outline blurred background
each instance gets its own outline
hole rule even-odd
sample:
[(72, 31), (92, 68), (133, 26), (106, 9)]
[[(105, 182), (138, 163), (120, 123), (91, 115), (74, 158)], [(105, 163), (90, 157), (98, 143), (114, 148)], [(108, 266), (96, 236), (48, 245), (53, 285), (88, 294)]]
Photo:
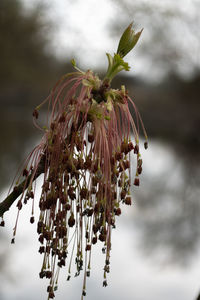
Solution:
[[(103, 75), (107, 67), (106, 52), (113, 54), (117, 47), (119, 38), (126, 27), (133, 21), (136, 30), (144, 28), (141, 39), (134, 50), (126, 58), (131, 67), (131, 71), (122, 73), (113, 81), (114, 86), (126, 85), (142, 116), (149, 138), (149, 149), (143, 153), (143, 173), (141, 177), (141, 187), (133, 189), (134, 206), (125, 208), (123, 214), (119, 219), (113, 235), (111, 266), (107, 288), (102, 288), (103, 262), (101, 251), (98, 247), (94, 255), (91, 278), (88, 280), (87, 299), (144, 300), (150, 299), (159, 300), (196, 300), (200, 290), (200, 162), (200, 100), (200, 0), (167, 0), (163, 1), (151, 0), (100, 0), (73, 1), (63, 0), (56, 1), (34, 0), (0, 0), (0, 7), (0, 174), (0, 200), (4, 199), (19, 165), (41, 137), (39, 132), (32, 124), (32, 111), (48, 94), (51, 88), (63, 73), (71, 72), (70, 59), (75, 58), (79, 67), (85, 70), (90, 68)], [(31, 208), (27, 206), (20, 216), (16, 244), (10, 245), (17, 210), (14, 205), (5, 215), (6, 227), (0, 229), (0, 300), (46, 299), (46, 289), (47, 283), (38, 276), (42, 261), (39, 255), (36, 228), (29, 223)], [(67, 271), (62, 270), (56, 299), (66, 299), (75, 300), (80, 298), (82, 278), (66, 282)]]

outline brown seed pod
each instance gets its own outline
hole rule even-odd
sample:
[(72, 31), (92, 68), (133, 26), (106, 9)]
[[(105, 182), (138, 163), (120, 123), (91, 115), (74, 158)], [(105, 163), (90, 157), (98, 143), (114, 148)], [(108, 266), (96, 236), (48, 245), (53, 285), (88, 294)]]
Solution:
[(75, 224), (75, 220), (73, 215), (72, 214), (68, 220), (68, 223), (69, 227), (73, 227)]
[(96, 244), (97, 242), (97, 237), (93, 237), (92, 240), (92, 244)]
[(99, 240), (103, 242), (106, 240), (106, 235), (104, 234), (100, 234), (99, 236)]
[(90, 143), (94, 142), (94, 138), (95, 140), (94, 135), (95, 134), (88, 134), (88, 140)]
[(127, 205), (131, 205), (132, 203), (131, 196), (130, 198), (129, 196), (125, 198), (124, 203)]
[(91, 245), (89, 244), (87, 244), (85, 249), (86, 251), (90, 251), (91, 249)]
[(139, 178), (135, 178), (134, 183), (135, 186), (139, 186), (140, 182), (139, 183)]
[(120, 196), (121, 194), (121, 199), (123, 200), (126, 196), (127, 193), (126, 190), (122, 189), (124, 190), (122, 190)]
[(122, 209), (118, 208), (114, 210), (115, 215), (117, 215), (117, 216), (121, 215), (121, 210)]
[(33, 215), (30, 219), (30, 223), (33, 224), (34, 222), (34, 217)]

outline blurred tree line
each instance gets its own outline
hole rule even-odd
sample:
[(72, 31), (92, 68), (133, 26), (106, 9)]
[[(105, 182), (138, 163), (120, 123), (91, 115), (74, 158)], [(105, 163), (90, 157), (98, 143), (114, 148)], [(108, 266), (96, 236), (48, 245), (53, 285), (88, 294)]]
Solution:
[[(149, 77), (159, 65), (160, 76), (153, 82), (148, 82), (141, 78), (129, 77), (123, 74), (115, 79), (114, 86), (125, 83), (141, 114), (150, 139), (150, 147), (152, 139), (161, 140), (169, 144), (177, 155), (184, 163), (185, 172), (183, 172), (184, 183), (180, 195), (169, 190), (167, 183), (173, 169), (162, 178), (155, 178), (162, 180), (161, 185), (158, 181), (145, 184), (147, 193), (140, 197), (138, 205), (142, 212), (140, 216), (144, 215), (143, 222), (144, 241), (150, 244), (148, 249), (155, 249), (155, 244), (163, 243), (174, 247), (173, 253), (187, 252), (189, 256), (199, 241), (199, 198), (195, 189), (199, 186), (199, 162), (200, 138), (199, 134), (200, 126), (200, 120), (199, 116), (200, 108), (199, 96), (200, 92), (200, 73), (198, 55), (200, 37), (199, 32), (200, 20), (198, 16), (200, 2), (191, 0), (192, 8), (191, 13), (177, 11), (175, 6), (162, 7), (161, 2), (156, 1), (149, 3), (145, 1), (121, 1), (115, 0), (114, 2), (117, 7), (117, 21), (111, 28), (111, 35), (127, 26), (127, 19), (143, 20), (139, 21), (148, 33), (142, 40), (142, 43), (136, 47), (136, 57), (142, 56), (144, 62), (143, 66), (148, 69)], [(24, 10), (22, 3), (18, 0), (0, 0), (0, 128), (0, 189), (11, 182), (19, 164), (32, 147), (40, 133), (33, 127), (31, 115), (33, 108), (45, 98), (60, 75), (70, 71), (70, 65), (59, 61), (48, 51), (50, 41), (49, 31), (52, 25), (43, 20), (43, 14), (45, 7), (41, 5), (28, 12)], [(182, 202), (178, 202), (179, 210), (182, 210), (178, 219), (176, 213), (169, 213), (169, 218), (165, 223), (161, 217), (159, 227), (157, 216), (160, 216), (159, 205), (162, 201), (164, 187), (172, 202), (175, 203), (179, 197)], [(148, 219), (144, 211), (148, 212), (150, 206), (157, 222)], [(182, 223), (189, 225), (188, 236), (182, 235)], [(184, 199), (189, 200), (186, 213)], [(157, 230), (163, 227), (167, 235), (161, 230), (158, 236)], [(145, 200), (153, 198), (153, 202)], [(185, 34), (186, 39), (180, 39)], [(152, 239), (153, 235), (158, 240)]]
[(33, 97), (34, 99), (36, 93), (44, 91), (48, 86), (50, 81), (54, 79), (52, 77), (53, 71), (57, 71), (57, 63), (55, 63), (55, 58), (49, 55), (46, 49), (48, 41), (45, 36), (45, 32), (47, 25), (43, 24), (41, 17), (41, 13), (42, 7), (36, 7), (30, 14), (25, 14), (23, 7), (20, 1), (12, 0), (2, 0), (0, 3), (0, 43), (1, 67), (0, 72), (1, 104), (7, 106), (11, 101), (13, 106), (23, 105), (24, 106), (31, 105), (30, 100), (34, 102)]
[(68, 66), (57, 61), (55, 57), (48, 52), (49, 38), (48, 32), (51, 26), (50, 22), (44, 21), (42, 16), (45, 6), (39, 5), (29, 12), (25, 11), (22, 3), (18, 0), (1, 0), (0, 3), (0, 99), (1, 106), (0, 115), (0, 138), (1, 142), (0, 151), (0, 165), (1, 173), (0, 187), (1, 189), (6, 183), (9, 185), (15, 171), (28, 149), (31, 138), (36, 138), (38, 131), (33, 128), (31, 115), (34, 107), (44, 99), (61, 74), (67, 72)]
[[(152, 260), (155, 256), (158, 263), (159, 255), (165, 253), (164, 262), (169, 261), (174, 265), (180, 265), (185, 266), (189, 263), (195, 263), (198, 258), (199, 242), (200, 180), (200, 172), (199, 168), (200, 158), (200, 138), (199, 134), (200, 126), (200, 104), (199, 100), (200, 90), (200, 62), (199, 58), (200, 48), (199, 18), (200, 2), (195, 0), (187, 1), (151, 1), (139, 0), (132, 1), (126, 0), (112, 1), (117, 7), (117, 22), (110, 27), (113, 34), (118, 32), (120, 27), (126, 26), (128, 17), (142, 23), (144, 29), (142, 42), (135, 49), (135, 57), (143, 59), (143, 73), (148, 81), (140, 78), (127, 78), (127, 85), (141, 114), (150, 139), (150, 149), (152, 140), (160, 142), (171, 154), (173, 165), (166, 165), (165, 170), (159, 172), (158, 176), (144, 177), (144, 190), (138, 192), (136, 204), (137, 208), (140, 212), (134, 219), (141, 235), (141, 241), (140, 248), (143, 253)], [(119, 78), (116, 78), (116, 85), (123, 81)], [(156, 152), (155, 154), (155, 166), (156, 164)]]
[(111, 33), (117, 36), (119, 31), (125, 26), (127, 25), (127, 19), (134, 21), (137, 28), (138, 24), (144, 28), (142, 36), (142, 40), (134, 50), (135, 56), (143, 61), (142, 67), (146, 70), (141, 73), (146, 75), (146, 78), (151, 80), (152, 74), (158, 81), (163, 77), (173, 72), (178, 77), (191, 79), (192, 76), (196, 76), (200, 71), (200, 62), (199, 58), (200, 42), (200, 31), (199, 33), (200, 21), (199, 15), (200, 7), (200, 1), (196, 0), (186, 0), (173, 2), (173, 0), (158, 1), (154, 0), (149, 1), (145, 0), (137, 0), (133, 1), (127, 0), (110, 0), (116, 8), (115, 12), (117, 21), (110, 24)]

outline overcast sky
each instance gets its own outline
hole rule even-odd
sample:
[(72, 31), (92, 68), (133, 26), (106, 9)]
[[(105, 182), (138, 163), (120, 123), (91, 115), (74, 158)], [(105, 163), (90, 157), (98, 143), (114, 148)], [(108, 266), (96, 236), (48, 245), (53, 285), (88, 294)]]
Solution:
[[(50, 50), (59, 58), (69, 60), (74, 57), (77, 61), (77, 64), (84, 69), (90, 68), (95, 70), (95, 68), (105, 70), (107, 67), (107, 59), (104, 53), (108, 52), (112, 54), (116, 51), (119, 39), (125, 28), (134, 20), (137, 30), (145, 27), (140, 40), (135, 49), (126, 58), (131, 67), (130, 75), (140, 75), (147, 77), (161, 76), (166, 73), (168, 69), (173, 68), (186, 76), (191, 73), (200, 60), (199, 52), (199, 31), (197, 30), (200, 20), (198, 10), (200, 0), (179, 0), (175, 1), (171, 0), (160, 1), (156, 0), (136, 0), (129, 5), (129, 0), (125, 1), (126, 5), (124, 7), (124, 1), (102, 0), (98, 2), (95, 0), (82, 1), (56, 0), (49, 1), (45, 0), (21, 0), (27, 8), (35, 7), (37, 3), (42, 3), (46, 5), (45, 14), (45, 18), (53, 23), (50, 39), (52, 46)], [(115, 27), (119, 24), (117, 32), (111, 31), (111, 27)]]

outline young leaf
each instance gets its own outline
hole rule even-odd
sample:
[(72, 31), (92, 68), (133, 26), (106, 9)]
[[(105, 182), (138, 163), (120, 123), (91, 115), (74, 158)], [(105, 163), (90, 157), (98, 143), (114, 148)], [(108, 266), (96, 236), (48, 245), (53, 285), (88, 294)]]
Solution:
[(118, 45), (117, 54), (118, 54), (122, 57), (123, 57), (133, 49), (137, 43), (141, 34), (143, 30), (143, 29), (140, 31), (136, 33), (135, 32), (132, 28), (133, 23), (131, 23), (126, 29), (122, 35)]

